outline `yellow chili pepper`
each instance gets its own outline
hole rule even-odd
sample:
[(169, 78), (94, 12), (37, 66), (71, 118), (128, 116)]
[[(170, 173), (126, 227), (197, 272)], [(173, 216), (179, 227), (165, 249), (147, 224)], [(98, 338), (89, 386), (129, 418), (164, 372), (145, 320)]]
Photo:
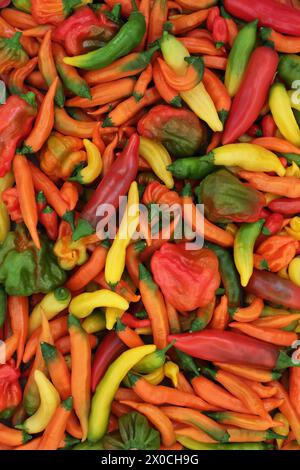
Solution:
[[(287, 436), (289, 433), (289, 422), (285, 415), (283, 413), (277, 412), (273, 418), (274, 421), (283, 423), (281, 424), (283, 425), (273, 427), (272, 430), (278, 434), (282, 435), (283, 436)], [(281, 448), (284, 442), (284, 439), (276, 439), (278, 449), (282, 449)]]
[(286, 170), (285, 176), (291, 176), (295, 177), (300, 178), (300, 169), (298, 165), (294, 162), (292, 162), (292, 163)]
[(37, 411), (33, 415), (26, 419), (24, 423), (18, 427), (23, 429), (30, 434), (34, 434), (42, 432), (47, 426), (60, 402), (60, 398), (58, 393), (54, 386), (48, 379), (42, 371), (36, 370), (34, 374), (34, 378), (40, 395), (40, 405)]
[(14, 181), (14, 177), (12, 172), (8, 172), (5, 176), (0, 178), (0, 243), (1, 245), (4, 241), (10, 229), (10, 219), (6, 206), (3, 201), (2, 198), (2, 193), (7, 189), (11, 188), (13, 185)]
[(134, 366), (138, 362), (145, 356), (155, 351), (157, 347), (154, 345), (147, 345), (130, 349), (121, 354), (110, 366), (102, 379), (98, 385), (92, 400), (91, 410), (89, 420), (88, 441), (95, 442), (99, 441), (104, 435), (107, 429), (112, 401), (123, 379)]
[(174, 387), (177, 388), (178, 384), (178, 375), (180, 371), (180, 370), (177, 364), (171, 361), (168, 361), (164, 366), (164, 370), (165, 376), (169, 378), (172, 382)]
[(79, 318), (85, 318), (92, 313), (95, 308), (100, 307), (113, 307), (125, 310), (129, 309), (129, 303), (122, 297), (116, 293), (106, 289), (102, 289), (94, 292), (81, 294), (73, 298), (69, 306), (69, 313)]
[(121, 278), (125, 268), (126, 250), (135, 232), (139, 222), (139, 196), (137, 183), (133, 182), (130, 187), (128, 195), (128, 201), (126, 209), (120, 225), (119, 230), (107, 255), (105, 267), (105, 279), (108, 284), (113, 285), (117, 284)]
[(288, 274), (291, 281), (298, 286), (300, 286), (300, 257), (295, 257), (290, 263), (288, 267)]
[(277, 126), (284, 138), (296, 146), (300, 146), (300, 131), (295, 117), (292, 110), (290, 99), (285, 87), (282, 83), (275, 83), (271, 88), (269, 97), (269, 101), (270, 109)]
[(106, 329), (108, 330), (112, 330), (118, 318), (121, 318), (125, 311), (120, 309), (111, 307), (107, 307), (105, 311), (106, 325)]
[(89, 184), (96, 180), (101, 173), (103, 164), (102, 160), (101, 155), (97, 146), (88, 139), (84, 139), (83, 141), (87, 154), (87, 165), (83, 169), (81, 164), (77, 169), (75, 173), (70, 180), (79, 182), (81, 184)]
[(152, 335), (153, 333), (152, 329), (150, 328), (152, 327), (139, 327), (141, 328), (136, 328), (135, 331), (137, 334), (142, 335)]
[(161, 47), (162, 54), (165, 61), (178, 75), (184, 76), (187, 70), (188, 64), (185, 60), (186, 57), (190, 57), (190, 53), (186, 47), (172, 35), (165, 31), (162, 38), (160, 43)]
[(69, 290), (63, 287), (60, 287), (51, 292), (44, 296), (42, 300), (35, 306), (30, 316), (29, 320), (29, 324), (28, 331), (29, 335), (37, 328), (41, 325), (42, 321), (42, 313), (46, 316), (47, 320), (50, 320), (66, 308), (67, 308), (71, 300), (71, 295)]
[(236, 144), (229, 144), (215, 149), (206, 156), (204, 157), (205, 161), (213, 163), (218, 166), (237, 166), (247, 171), (262, 172), (269, 172), (274, 171), (280, 176), (285, 176), (285, 169), (276, 155), (270, 151), (260, 146), (246, 143), (238, 143)]
[(72, 270), (75, 266), (79, 266), (83, 264), (87, 261), (88, 257), (87, 253), (86, 246), (83, 239), (76, 241), (72, 241), (71, 235), (67, 235), (59, 239), (55, 244), (54, 248), (54, 252), (58, 259), (58, 262), (61, 268), (65, 270)]
[(103, 312), (99, 309), (97, 309), (82, 322), (82, 327), (88, 334), (92, 334), (106, 329), (106, 322), (104, 312)]
[(146, 381), (153, 385), (159, 385), (163, 380), (165, 376), (164, 367), (162, 366), (150, 373), (142, 376)]
[(140, 137), (140, 146), (139, 151), (140, 155), (144, 158), (151, 167), (154, 173), (163, 181), (166, 186), (170, 189), (174, 187), (174, 182), (173, 177), (171, 172), (167, 170), (167, 166), (172, 165), (172, 160), (168, 152), (164, 146), (160, 143), (150, 139), (144, 137)]
[(286, 226), (285, 229), (287, 233), (295, 238), (295, 239), (300, 241), (300, 217), (296, 216), (297, 217), (293, 217), (289, 224), (289, 226)]

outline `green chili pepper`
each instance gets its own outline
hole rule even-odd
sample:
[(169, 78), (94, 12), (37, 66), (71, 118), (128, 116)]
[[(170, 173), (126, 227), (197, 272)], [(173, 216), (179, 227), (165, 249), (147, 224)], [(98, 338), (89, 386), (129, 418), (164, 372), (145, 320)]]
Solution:
[(133, 370), (137, 372), (142, 374), (146, 374), (150, 373), (164, 365), (164, 364), (166, 360), (166, 354), (169, 349), (175, 344), (175, 341), (174, 341), (165, 348), (160, 350), (159, 349), (145, 357), (134, 366)]
[(202, 157), (189, 157), (175, 160), (172, 164), (168, 166), (168, 170), (177, 178), (182, 179), (202, 179), (214, 171), (217, 167), (213, 163), (208, 161)]
[(251, 54), (255, 47), (258, 20), (255, 20), (241, 29), (235, 40), (229, 55), (225, 76), (225, 85), (231, 97), (235, 96), (243, 79)]
[(177, 349), (176, 348), (176, 353), (180, 367), (184, 370), (190, 372), (192, 372), (195, 376), (199, 376), (199, 368), (196, 364), (193, 358), (187, 354)]
[(242, 224), (236, 235), (234, 243), (234, 259), (236, 267), (240, 275), (241, 279), (241, 284), (244, 288), (248, 283), (253, 272), (253, 251), (256, 240), (260, 233), (264, 223), (264, 218), (258, 221), (253, 223), (246, 223)]
[(242, 291), (240, 283), (239, 276), (234, 263), (231, 253), (223, 248), (217, 245), (208, 242), (204, 245), (215, 253), (218, 258), (219, 262), (219, 268), (222, 280), (228, 300), (229, 307), (236, 307), (240, 306), (242, 294)]
[(7, 295), (3, 286), (0, 286), (0, 328), (1, 328), (5, 320), (6, 315), (7, 303)]
[(209, 303), (209, 304), (202, 308), (197, 310), (197, 316), (193, 321), (191, 325), (190, 332), (194, 332), (203, 330), (209, 323), (212, 317), (215, 306), (215, 301), (213, 301)]
[(293, 82), (300, 79), (300, 56), (293, 54), (289, 54), (281, 56), (278, 67), (278, 74), (281, 79), (290, 87), (292, 86)]
[(86, 54), (73, 57), (67, 57), (64, 59), (64, 63), (88, 70), (100, 69), (109, 65), (118, 59), (128, 54), (139, 45), (143, 38), (146, 31), (146, 24), (144, 15), (138, 11), (135, 6), (135, 1), (134, 4), (134, 8), (126, 24), (121, 27), (119, 31), (109, 43), (100, 49), (90, 52)]
[(31, 0), (12, 0), (12, 2), (15, 8), (16, 8), (19, 10), (23, 11), (27, 13), (31, 13)]

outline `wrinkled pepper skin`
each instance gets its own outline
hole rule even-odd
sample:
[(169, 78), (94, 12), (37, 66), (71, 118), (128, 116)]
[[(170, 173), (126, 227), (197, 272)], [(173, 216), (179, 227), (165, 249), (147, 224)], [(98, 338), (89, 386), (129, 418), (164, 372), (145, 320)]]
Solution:
[(8, 99), (5, 104), (0, 107), (0, 177), (2, 177), (11, 169), (11, 163), (17, 148), (24, 138), (30, 133), (37, 110), (35, 106), (34, 97), (34, 93), (29, 93), (23, 97), (33, 100), (31, 104), (20, 96), (15, 95), (11, 95)]
[(18, 232), (9, 232), (4, 244), (0, 246), (0, 281), (5, 286), (6, 294), (20, 296), (29, 296), (35, 293), (46, 293), (51, 291), (65, 282), (66, 278), (65, 272), (58, 266), (57, 261), (53, 252), (52, 244), (45, 238), (41, 238), (41, 248), (39, 251), (31, 242), (27, 242)]
[(282, 55), (279, 62), (278, 69), (278, 74), (281, 79), (290, 87), (292, 86), (293, 82), (300, 79), (300, 57), (295, 54), (288, 54), (286, 55)]
[(215, 292), (220, 284), (220, 277), (218, 269), (218, 260), (216, 255), (211, 251), (207, 249), (197, 250), (185, 250), (185, 244), (180, 244), (174, 245), (166, 242), (153, 256), (151, 262), (151, 268), (155, 281), (161, 289), (167, 301), (177, 309), (181, 311), (190, 311), (208, 304), (214, 298)]
[(21, 388), (18, 380), (20, 376), (20, 371), (17, 367), (16, 369), (14, 360), (11, 360), (5, 364), (0, 365), (0, 419), (6, 419), (10, 417), (14, 410), (19, 404), (21, 402), (22, 394)]
[(159, 105), (152, 108), (138, 123), (138, 132), (144, 137), (160, 141), (174, 157), (184, 157), (191, 156), (204, 147), (207, 139), (207, 131), (205, 127), (192, 111), (185, 109), (174, 109), (174, 107), (165, 105)]
[(17, 32), (14, 36), (10, 38), (6, 38), (0, 37), (0, 73), (5, 73), (9, 72), (13, 69), (17, 69), (23, 66), (27, 63), (29, 59), (20, 42), (21, 32)]
[(239, 179), (226, 170), (220, 170), (206, 177), (203, 181), (200, 188), (200, 197), (204, 207), (206, 217), (212, 222), (217, 223), (240, 222), (255, 222), (260, 218), (260, 214), (262, 209), (266, 203), (264, 195), (258, 191), (241, 183)]
[(65, 19), (72, 11), (73, 7), (81, 5), (81, 0), (47, 0), (47, 3), (43, 0), (31, 0), (31, 12), (34, 19), (40, 24), (51, 24), (55, 25), (59, 23)]

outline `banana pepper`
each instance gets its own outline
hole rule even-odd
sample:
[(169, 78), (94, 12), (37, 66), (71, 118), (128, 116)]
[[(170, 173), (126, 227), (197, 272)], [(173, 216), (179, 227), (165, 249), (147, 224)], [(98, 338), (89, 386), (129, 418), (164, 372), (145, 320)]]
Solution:
[(300, 178), (300, 169), (296, 162), (293, 161), (292, 163), (286, 170), (285, 176), (296, 177), (296, 178)]
[(120, 319), (125, 312), (126, 311), (116, 308), (112, 307), (108, 307), (105, 309), (106, 329), (108, 330), (112, 330), (119, 317)]
[(139, 153), (147, 162), (151, 167), (154, 173), (163, 181), (166, 186), (170, 189), (174, 187), (174, 182), (173, 177), (171, 172), (167, 170), (167, 167), (172, 164), (172, 160), (166, 148), (160, 143), (156, 141), (149, 139), (145, 137), (140, 137), (140, 142)]
[(79, 182), (81, 184), (89, 184), (96, 180), (100, 174), (102, 170), (102, 158), (97, 146), (93, 143), (87, 139), (84, 139), (83, 142), (86, 151), (87, 157), (87, 166), (84, 167), (80, 164), (75, 170), (72, 177), (70, 180)]
[(165, 374), (164, 368), (165, 367), (161, 366), (150, 373), (142, 376), (147, 382), (153, 385), (158, 385), (164, 380)]
[(139, 196), (137, 182), (132, 182), (128, 194), (128, 203), (117, 234), (109, 251), (107, 256), (105, 268), (105, 279), (108, 284), (113, 285), (117, 284), (121, 278), (125, 267), (126, 251), (127, 248), (130, 243), (131, 239), (134, 234), (139, 222)]
[(118, 294), (114, 292), (110, 291), (106, 289), (102, 289), (93, 292), (81, 294), (73, 298), (69, 306), (69, 313), (79, 318), (85, 318), (92, 313), (95, 308), (102, 307), (112, 307), (120, 309), (126, 311), (129, 307), (129, 303), (122, 297)]
[(10, 227), (10, 218), (5, 204), (2, 199), (2, 195), (4, 191), (12, 187), (14, 182), (14, 178), (12, 172), (8, 172), (4, 177), (0, 178), (0, 243), (1, 245), (4, 241), (9, 231)]
[(92, 334), (106, 329), (106, 321), (104, 313), (100, 309), (96, 309), (93, 313), (88, 316), (82, 323), (83, 328), (88, 334)]
[(290, 280), (295, 284), (300, 287), (300, 257), (295, 257), (290, 263), (288, 267), (288, 275)]
[(177, 388), (178, 384), (178, 375), (180, 371), (179, 366), (175, 363), (171, 361), (167, 361), (164, 366), (164, 372), (165, 376), (171, 380), (174, 387)]
[(109, 418), (111, 405), (115, 395), (123, 379), (134, 366), (137, 363), (144, 357), (149, 354), (153, 353), (156, 349), (156, 345), (147, 345), (136, 348), (133, 348), (123, 353), (111, 364), (98, 386), (92, 400), (91, 411), (89, 419), (88, 440), (92, 442), (97, 442), (103, 437), (107, 429)]
[(43, 313), (49, 321), (50, 320), (63, 310), (68, 307), (71, 299), (71, 295), (69, 290), (63, 287), (60, 287), (44, 296), (42, 300), (35, 306), (30, 316), (29, 321), (29, 335), (37, 328), (41, 325)]

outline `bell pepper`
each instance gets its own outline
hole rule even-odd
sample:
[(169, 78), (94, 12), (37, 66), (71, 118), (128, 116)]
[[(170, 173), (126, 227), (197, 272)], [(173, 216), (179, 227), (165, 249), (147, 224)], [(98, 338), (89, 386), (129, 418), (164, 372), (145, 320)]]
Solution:
[(27, 63), (29, 59), (27, 54), (20, 43), (21, 32), (16, 32), (14, 36), (10, 38), (0, 38), (0, 73), (5, 73), (9, 72), (13, 69), (17, 69), (23, 66)]
[(275, 83), (271, 88), (269, 97), (269, 101), (270, 109), (276, 124), (278, 128), (281, 133), (285, 138), (287, 140), (296, 146), (300, 146), (300, 131), (296, 120), (291, 107), (290, 99), (285, 87), (282, 83)]
[(119, 197), (126, 195), (133, 180), (135, 180), (137, 174), (139, 161), (139, 136), (135, 133), (130, 138), (127, 145), (121, 154), (112, 165), (110, 169), (103, 178), (89, 201), (83, 209), (81, 213), (81, 217), (86, 220), (95, 228), (97, 224), (101, 219), (101, 216), (97, 215), (97, 209), (103, 204), (110, 204), (116, 208), (119, 206)]
[(159, 105), (154, 107), (138, 122), (138, 133), (144, 137), (157, 140), (162, 143), (171, 154), (176, 157), (186, 157), (194, 154), (205, 145), (207, 138), (207, 132), (204, 126), (192, 112), (186, 109), (174, 109), (174, 107), (166, 105)]
[(114, 307), (124, 311), (128, 309), (129, 305), (127, 301), (117, 293), (104, 289), (92, 292), (80, 294), (73, 298), (69, 306), (69, 312), (73, 315), (79, 318), (84, 318), (88, 316), (95, 308), (102, 307)]
[(160, 143), (145, 137), (140, 137), (139, 153), (147, 162), (151, 167), (153, 171), (165, 184), (169, 189), (173, 188), (174, 184), (173, 178), (171, 173), (167, 170), (167, 166), (172, 163), (171, 157), (165, 147)]
[(131, 349), (121, 354), (110, 366), (102, 379), (98, 385), (92, 400), (91, 411), (89, 421), (88, 440), (91, 442), (97, 442), (103, 437), (106, 431), (108, 424), (111, 405), (118, 387), (127, 374), (134, 366), (139, 361), (156, 350), (156, 345), (146, 345)]
[(249, 22), (258, 19), (261, 26), (267, 26), (273, 28), (277, 31), (289, 35), (300, 36), (300, 11), (297, 9), (289, 5), (283, 4), (274, 0), (254, 0), (250, 2), (246, 2), (243, 0), (225, 0), (224, 3), (225, 8), (229, 13), (238, 18)]
[(287, 54), (281, 56), (278, 67), (278, 74), (280, 78), (284, 81), (289, 88), (293, 87), (292, 86), (293, 82), (299, 80), (300, 72), (300, 57), (295, 54)]
[(143, 38), (146, 31), (146, 24), (144, 15), (135, 8), (130, 15), (128, 21), (123, 25), (115, 36), (103, 47), (89, 53), (72, 57), (67, 57), (64, 59), (65, 63), (81, 68), (89, 70), (93, 70), (103, 68), (109, 65), (116, 60), (128, 54), (139, 45)]
[(287, 267), (292, 260), (295, 256), (298, 248), (298, 241), (292, 237), (287, 235), (274, 235), (261, 243), (256, 251), (254, 255), (254, 266), (258, 269), (265, 269), (272, 272), (277, 272), (286, 267)]
[(20, 371), (19, 369), (15, 367), (15, 363), (13, 359), (12, 359), (5, 364), (0, 365), (0, 419), (8, 419), (13, 413), (15, 409), (21, 401), (22, 397), (22, 393), (21, 388), (19, 383)]
[(85, 6), (80, 8), (74, 13), (62, 22), (58, 24), (52, 35), (53, 40), (63, 45), (69, 55), (75, 55), (82, 54), (91, 50), (91, 44), (93, 49), (102, 42), (106, 42), (112, 38), (118, 28), (117, 24), (108, 19), (102, 11), (94, 12), (90, 7)]
[(87, 166), (82, 168), (81, 165), (74, 170), (73, 175), (70, 179), (72, 181), (76, 181), (82, 184), (89, 184), (96, 180), (100, 174), (102, 170), (102, 160), (100, 152), (97, 146), (93, 143), (87, 139), (84, 139), (83, 142), (86, 151), (87, 157)]
[(41, 243), (41, 248), (39, 251), (30, 240), (29, 242), (24, 234), (20, 229), (16, 232), (10, 232), (0, 249), (0, 281), (4, 284), (6, 291), (9, 295), (24, 296), (29, 296), (35, 293), (46, 293), (51, 291), (65, 282), (66, 278), (65, 272), (58, 266), (56, 258), (53, 252), (53, 244), (46, 238), (40, 235)]
[(265, 198), (263, 194), (241, 183), (240, 180), (226, 170), (220, 170), (206, 177), (201, 183), (199, 193), (200, 199), (204, 205), (205, 216), (211, 221), (215, 223), (242, 222), (254, 222), (258, 220), (262, 209), (266, 204)]
[(4, 241), (9, 231), (10, 227), (10, 219), (6, 205), (2, 197), (5, 191), (12, 187), (14, 180), (13, 174), (10, 172), (3, 176), (0, 180), (0, 243), (1, 245)]
[(50, 320), (67, 308), (69, 304), (71, 299), (71, 295), (68, 289), (63, 287), (59, 287), (53, 291), (48, 293), (34, 308), (31, 313), (29, 319), (29, 324), (28, 329), (30, 335), (37, 328), (41, 325), (42, 321), (42, 315), (45, 315), (48, 320)]
[(234, 245), (234, 261), (241, 278), (241, 286), (246, 287), (253, 272), (253, 251), (255, 242), (261, 231), (262, 227), (264, 223), (264, 218), (256, 222), (250, 223), (246, 223), (242, 224), (237, 233), (235, 238)]
[(218, 261), (216, 255), (211, 251), (207, 249), (186, 251), (185, 244), (180, 244), (174, 245), (166, 242), (153, 256), (151, 262), (151, 267), (155, 281), (160, 287), (167, 301), (178, 310), (183, 311), (190, 311), (205, 305), (211, 301), (215, 294), (216, 289), (220, 286), (220, 276), (218, 270)]
[(265, 46), (256, 48), (251, 56), (240, 87), (232, 103), (231, 109), (227, 120), (222, 138), (223, 145), (234, 142), (246, 132), (259, 116), (260, 112), (264, 105), (268, 95), (269, 89), (273, 81), (277, 69), (279, 57), (275, 51)]
[(245, 25), (239, 32), (229, 54), (225, 75), (225, 85), (231, 97), (235, 96), (242, 82), (250, 57), (254, 49), (256, 42), (257, 25), (258, 21), (257, 20)]
[(37, 112), (35, 101), (35, 96), (31, 91), (25, 95), (11, 95), (7, 100), (0, 108), (0, 177), (2, 177), (10, 170), (12, 160), (18, 146), (31, 131), (32, 124)]
[(208, 155), (202, 158), (201, 162), (213, 163), (214, 165), (227, 166), (238, 166), (248, 171), (267, 172), (275, 171), (280, 176), (284, 176), (286, 171), (281, 162), (275, 154), (260, 146), (248, 143), (240, 143), (236, 144), (230, 144), (219, 147), (210, 152)]
[(46, 3), (42, 0), (31, 0), (31, 13), (36, 22), (40, 24), (51, 24), (56, 25), (63, 21), (68, 15), (72, 12), (73, 8), (80, 6), (84, 2), (80, 0), (50, 0)]

